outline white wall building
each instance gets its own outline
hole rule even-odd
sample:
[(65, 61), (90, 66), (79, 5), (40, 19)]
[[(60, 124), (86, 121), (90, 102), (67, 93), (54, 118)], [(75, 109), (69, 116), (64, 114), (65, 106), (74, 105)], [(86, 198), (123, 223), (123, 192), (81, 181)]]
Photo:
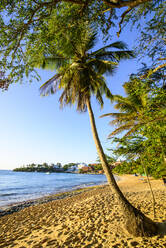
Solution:
[(78, 171), (78, 169), (77, 165), (76, 165), (69, 167), (67, 170), (67, 172), (73, 172), (76, 171), (74, 172)]

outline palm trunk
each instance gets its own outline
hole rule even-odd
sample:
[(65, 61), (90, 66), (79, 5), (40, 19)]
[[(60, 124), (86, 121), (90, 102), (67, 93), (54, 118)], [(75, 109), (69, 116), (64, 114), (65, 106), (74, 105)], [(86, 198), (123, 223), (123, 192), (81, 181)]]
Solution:
[(150, 190), (152, 196), (153, 210), (154, 220), (156, 218), (155, 203), (155, 199), (151, 184), (149, 178), (146, 167), (143, 163), (142, 159), (141, 158), (141, 163), (142, 163), (145, 175), (146, 175)]
[(131, 234), (135, 236), (151, 236), (157, 233), (157, 226), (156, 224), (137, 209), (133, 206), (128, 201), (120, 190), (113, 175), (109, 165), (108, 163), (99, 139), (96, 127), (94, 116), (89, 99), (87, 99), (86, 103), (90, 119), (90, 122), (93, 136), (96, 147), (102, 166), (108, 181), (109, 185), (110, 185), (113, 192), (116, 196), (119, 204), (123, 212), (125, 219), (125, 227), (127, 231)]

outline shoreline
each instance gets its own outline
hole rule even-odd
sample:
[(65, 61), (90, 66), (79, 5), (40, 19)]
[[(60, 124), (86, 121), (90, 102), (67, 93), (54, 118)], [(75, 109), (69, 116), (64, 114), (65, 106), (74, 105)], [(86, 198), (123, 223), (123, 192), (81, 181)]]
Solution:
[[(20, 211), (25, 208), (45, 203), (52, 201), (54, 201), (64, 199), (68, 197), (71, 197), (75, 195), (81, 194), (81, 193), (96, 189), (96, 188), (101, 187), (108, 186), (108, 184), (107, 182), (103, 184), (98, 184), (91, 186), (84, 187), (80, 187), (76, 189), (70, 189), (67, 191), (65, 191), (54, 193), (49, 194), (32, 199), (24, 200), (17, 202), (16, 202), (2, 206), (0, 206), (0, 217)], [(116, 176), (116, 180), (118, 183), (125, 182), (130, 177), (131, 177), (135, 178), (134, 175), (120, 175), (115, 174), (114, 176)], [(140, 180), (146, 180), (146, 177), (141, 176), (137, 176), (136, 178)]]
[(58, 200), (60, 200), (80, 194), (97, 188), (100, 187), (102, 188), (103, 187), (107, 185), (107, 184), (108, 183), (99, 185), (84, 187), (85, 188), (80, 188), (73, 190), (66, 191), (58, 193), (48, 195), (37, 198), (24, 201), (17, 202), (12, 204), (0, 207), (0, 218), (3, 216), (11, 214), (17, 212), (21, 211), (23, 209), (28, 207), (46, 203)]
[[(119, 248), (145, 248), (154, 247), (164, 248), (166, 243), (166, 229), (162, 234), (151, 237), (133, 237), (127, 234), (123, 226), (124, 217), (120, 208), (116, 197), (108, 185), (91, 187), (86, 191), (71, 195), (62, 199), (53, 200), (42, 204), (38, 204), (25, 208), (20, 211), (0, 217), (0, 247), (28, 248), (52, 248), (56, 247), (73, 248)], [(118, 184), (125, 196), (135, 207), (139, 209), (147, 216), (153, 220), (153, 209), (151, 196), (148, 184), (145, 180), (139, 180), (143, 177), (137, 177), (131, 176), (122, 176)], [(154, 191), (156, 203), (156, 217), (155, 221), (164, 224), (166, 219), (166, 189), (161, 180), (157, 180), (151, 179), (152, 187)]]
[[(49, 194), (32, 199), (16, 202), (2, 206), (0, 206), (0, 217), (17, 212), (23, 209), (28, 207), (45, 203), (52, 201), (63, 199), (67, 197), (70, 197), (74, 195), (80, 194), (87, 191), (92, 190), (98, 187), (102, 187), (106, 185), (107, 185), (107, 181), (103, 184), (95, 184), (91, 186), (83, 187), (79, 187), (75, 189), (70, 189), (67, 191), (65, 191), (54, 193)], [(116, 180), (117, 182), (121, 180), (123, 180), (123, 176), (113, 175), (116, 176)]]
[[(28, 207), (37, 205), (50, 202), (53, 201), (64, 199), (68, 197), (72, 197), (72, 196), (76, 195), (92, 190), (102, 187), (101, 188), (105, 187), (103, 186), (108, 186), (108, 185), (107, 181), (105, 184), (100, 184), (91, 186), (83, 187), (76, 189), (65, 191), (60, 192), (46, 195), (32, 199), (26, 200), (21, 201), (12, 203), (7, 205), (1, 206), (0, 207), (0, 218), (3, 216), (17, 212), (21, 211), (23, 209)], [(119, 184), (119, 182), (124, 182), (130, 177), (134, 177), (134, 175), (122, 175), (120, 176), (116, 174), (116, 180)], [(142, 176), (138, 176), (139, 179), (143, 177)]]

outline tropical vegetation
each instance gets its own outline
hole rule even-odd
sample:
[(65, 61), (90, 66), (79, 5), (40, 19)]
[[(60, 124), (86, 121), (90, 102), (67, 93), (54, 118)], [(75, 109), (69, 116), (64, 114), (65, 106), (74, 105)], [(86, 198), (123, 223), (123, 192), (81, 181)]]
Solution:
[[(139, 29), (140, 36), (137, 40), (137, 52), (139, 56), (148, 56), (150, 63), (136, 76), (131, 75), (130, 82), (124, 85), (128, 91), (127, 99), (118, 95), (113, 98), (117, 101), (116, 107), (121, 113), (110, 113), (115, 119), (112, 123), (118, 126), (110, 136), (123, 132), (124, 136), (121, 140), (114, 140), (119, 142), (120, 146), (114, 153), (130, 158), (133, 164), (139, 162), (141, 166), (146, 163), (148, 173), (154, 175), (158, 171), (161, 176), (161, 166), (165, 167), (165, 74), (166, 59), (165, 46), (165, 18), (166, 14), (165, 1), (161, 0), (122, 0), (118, 1), (112, 0), (93, 1), (65, 0), (48, 1), (42, 0), (30, 0), (2, 1), (0, 5), (0, 23), (1, 27), (0, 46), (0, 88), (5, 90), (14, 82), (31, 81), (35, 78), (40, 79), (37, 68), (52, 69), (56, 74), (41, 87), (42, 93), (44, 95), (61, 91), (61, 95), (59, 99), (61, 106), (76, 104), (77, 110), (81, 112), (88, 110), (94, 139), (101, 163), (112, 189), (116, 195), (125, 217), (125, 223), (127, 231), (136, 236), (154, 235), (157, 231), (157, 225), (130, 204), (117, 186), (109, 166), (98, 136), (91, 104), (92, 96), (96, 98), (101, 108), (104, 104), (103, 93), (112, 100), (113, 97), (104, 79), (106, 74), (112, 75), (121, 59), (132, 57), (131, 51), (127, 51), (124, 42), (115, 42), (95, 51), (94, 45), (97, 31), (100, 37), (103, 35), (103, 39), (108, 42), (114, 34), (113, 27), (115, 27), (119, 37), (123, 29), (127, 30), (132, 27)], [(143, 20), (146, 21), (146, 25), (142, 25)], [(162, 82), (162, 86), (157, 85)]]
[[(0, 24), (1, 28), (0, 45), (1, 66), (0, 71), (3, 76), (0, 75), (0, 87), (6, 90), (11, 83), (16, 82), (25, 81), (25, 74), (29, 81), (37, 77), (39, 80), (39, 75), (27, 58), (27, 52), (34, 50), (40, 55), (40, 51), (47, 50), (47, 46), (54, 38), (54, 44), (59, 44), (63, 34), (72, 33), (73, 40), (78, 38), (75, 31), (78, 23), (91, 23), (98, 32), (102, 32), (104, 40), (107, 40), (115, 34), (112, 31), (115, 26), (119, 36), (123, 29), (129, 30), (133, 27), (139, 30), (140, 37), (137, 39), (139, 54), (149, 56), (152, 61), (149, 68), (151, 72), (160, 68), (165, 69), (165, 14), (166, 16), (165, 0), (131, 0), (127, 1), (123, 0), (118, 1), (112, 0), (92, 0), (59, 0), (53, 1), (37, 0), (38, 1), (29, 0), (22, 1), (18, 0), (13, 1), (1, 1), (0, 6)], [(49, 27), (44, 25), (49, 22)], [(146, 25), (141, 24), (146, 21)]]
[(54, 164), (49, 165), (49, 164), (45, 162), (46, 163), (40, 164), (36, 164), (34, 163), (22, 166), (19, 167), (14, 169), (13, 171), (18, 172), (58, 172), (63, 171), (63, 170), (60, 163), (59, 164), (59, 168), (56, 167), (55, 169)]
[[(115, 130), (110, 135), (110, 137), (114, 137), (113, 141), (119, 144), (117, 149), (114, 150), (114, 153), (119, 156), (125, 156), (128, 161), (125, 169), (122, 165), (115, 169), (116, 170), (120, 169), (121, 173), (123, 171), (131, 173), (135, 172), (139, 173), (143, 173), (143, 168), (145, 164), (146, 166), (147, 173), (156, 178), (159, 178), (166, 174), (165, 158), (166, 154), (165, 143), (166, 145), (166, 127), (165, 123), (166, 117), (166, 94), (162, 84), (156, 85), (157, 80), (153, 81), (155, 79), (141, 80), (135, 77), (123, 85), (126, 92), (126, 96), (115, 95), (114, 100), (116, 103), (114, 107), (120, 112), (106, 114), (103, 116), (109, 116), (114, 119), (109, 123), (116, 126)], [(121, 132), (123, 137), (120, 138), (116, 137)], [(129, 163), (131, 164), (131, 168), (129, 169)]]

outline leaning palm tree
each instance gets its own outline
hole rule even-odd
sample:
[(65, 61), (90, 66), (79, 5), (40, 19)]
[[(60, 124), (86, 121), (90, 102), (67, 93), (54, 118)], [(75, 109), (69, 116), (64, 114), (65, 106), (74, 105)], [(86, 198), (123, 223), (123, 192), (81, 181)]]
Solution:
[(142, 236), (156, 234), (156, 224), (154, 223), (136, 208), (130, 204), (118, 187), (106, 158), (99, 138), (91, 105), (91, 97), (95, 96), (99, 104), (103, 107), (103, 100), (102, 95), (104, 94), (111, 99), (112, 96), (107, 86), (103, 75), (106, 74), (112, 75), (116, 68), (120, 60), (133, 57), (133, 53), (127, 50), (126, 45), (122, 42), (116, 42), (95, 51), (91, 50), (94, 48), (96, 38), (96, 34), (91, 34), (87, 31), (78, 43), (72, 43), (73, 49), (72, 54), (65, 56), (65, 53), (57, 54), (45, 57), (42, 64), (43, 68), (48, 68), (54, 64), (57, 73), (54, 76), (41, 86), (41, 95), (47, 95), (51, 93), (55, 94), (57, 91), (62, 90), (59, 100), (61, 106), (76, 104), (78, 111), (82, 112), (88, 110), (93, 136), (99, 157), (103, 168), (107, 178), (108, 182), (116, 196), (124, 214), (125, 218), (125, 225), (128, 232), (136, 236)]

